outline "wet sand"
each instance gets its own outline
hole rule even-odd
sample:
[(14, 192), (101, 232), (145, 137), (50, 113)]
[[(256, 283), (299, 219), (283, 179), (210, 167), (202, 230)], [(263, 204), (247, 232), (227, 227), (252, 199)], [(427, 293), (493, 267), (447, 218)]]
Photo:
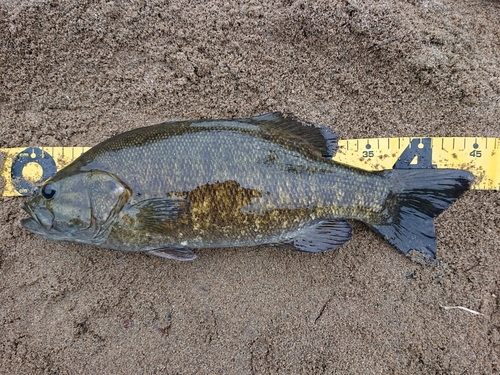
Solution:
[[(364, 225), (354, 223), (353, 239), (336, 251), (315, 255), (268, 248), (198, 250), (195, 262), (181, 263), (150, 256), (49, 241), (32, 235), (20, 226), (22, 198), (3, 198), (0, 207), (0, 374), (439, 374), (500, 374), (500, 194), (493, 191), (470, 191), (437, 219), (438, 263), (426, 267), (403, 256)], [(342, 138), (413, 136), (500, 136), (500, 3), (496, 1), (386, 1), (270, 2), (176, 1), (166, 2), (18, 1), (0, 2), (0, 147), (93, 145), (123, 131), (168, 120), (243, 117), (279, 110), (336, 129)], [(460, 309), (446, 310), (442, 306), (462, 306), (480, 312), (481, 316)]]

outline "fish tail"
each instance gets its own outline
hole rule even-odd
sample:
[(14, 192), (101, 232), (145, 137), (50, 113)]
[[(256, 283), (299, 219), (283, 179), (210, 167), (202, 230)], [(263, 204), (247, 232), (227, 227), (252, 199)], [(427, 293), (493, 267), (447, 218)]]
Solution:
[(403, 169), (398, 170), (389, 170), (382, 173), (390, 180), (392, 190), (387, 197), (383, 213), (383, 224), (367, 224), (400, 251), (407, 255), (413, 250), (417, 251), (427, 259), (434, 260), (436, 252), (436, 241), (435, 228), (433, 219), (448, 207), (469, 188), (474, 179), (473, 175), (467, 171), (452, 169)]

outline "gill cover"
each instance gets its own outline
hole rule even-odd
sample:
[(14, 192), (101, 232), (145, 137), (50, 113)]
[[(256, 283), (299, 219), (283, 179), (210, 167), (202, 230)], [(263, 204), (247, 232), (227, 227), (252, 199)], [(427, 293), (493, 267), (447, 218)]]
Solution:
[(106, 231), (116, 216), (121, 210), (131, 194), (130, 189), (121, 181), (115, 176), (106, 172), (96, 171), (90, 171), (87, 177), (88, 181), (87, 185), (89, 188), (89, 197), (91, 213), (91, 228), (95, 229), (96, 237), (101, 237)]
[(25, 203), (24, 208), (31, 216), (31, 218), (22, 220), (22, 225), (27, 229), (48, 239), (72, 241), (97, 245), (105, 240), (117, 215), (129, 198), (131, 193), (129, 188), (115, 176), (105, 172), (93, 170), (89, 172), (77, 173), (73, 175), (57, 175), (46, 183)]

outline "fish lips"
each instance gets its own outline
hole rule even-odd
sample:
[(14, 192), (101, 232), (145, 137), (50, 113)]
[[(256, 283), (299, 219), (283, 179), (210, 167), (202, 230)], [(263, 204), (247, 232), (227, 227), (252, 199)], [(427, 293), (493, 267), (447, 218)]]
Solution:
[(28, 203), (23, 203), (22, 208), (32, 217), (26, 218), (21, 220), (21, 225), (26, 229), (37, 234), (44, 234), (52, 229), (53, 225), (54, 217), (52, 213), (48, 209), (41, 207), (32, 208)]

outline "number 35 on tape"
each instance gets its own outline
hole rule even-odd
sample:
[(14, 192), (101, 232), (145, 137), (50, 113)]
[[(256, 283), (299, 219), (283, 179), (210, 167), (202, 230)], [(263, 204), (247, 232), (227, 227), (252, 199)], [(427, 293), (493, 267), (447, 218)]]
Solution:
[[(500, 190), (500, 138), (456, 137), (407, 138), (378, 138), (343, 140), (339, 141), (339, 148), (333, 159), (337, 162), (371, 171), (389, 169), (434, 168), (450, 168), (467, 170), (477, 176), (472, 188), (484, 190)], [(1, 196), (16, 196), (29, 195), (33, 189), (89, 149), (91, 147), (30, 147), (26, 148), (8, 148), (0, 149), (0, 154), (4, 155), (4, 163), (0, 173), (3, 181)]]

